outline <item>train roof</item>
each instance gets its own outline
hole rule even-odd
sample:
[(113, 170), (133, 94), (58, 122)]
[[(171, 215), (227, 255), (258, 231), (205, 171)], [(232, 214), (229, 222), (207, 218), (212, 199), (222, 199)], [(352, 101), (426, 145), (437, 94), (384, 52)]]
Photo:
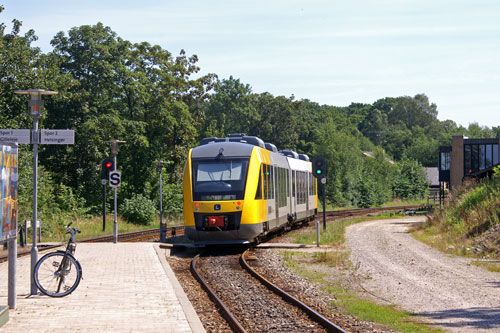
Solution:
[(311, 172), (312, 170), (311, 163), (307, 161), (299, 159), (296, 159), (288, 157), (287, 158), (291, 170), (300, 171)]
[(206, 144), (198, 146), (192, 149), (191, 158), (197, 159), (198, 158), (205, 158), (228, 157), (250, 157), (254, 146), (249, 144), (244, 144), (236, 142), (217, 142), (217, 144)]
[[(308, 156), (304, 154), (298, 154), (297, 152), (290, 150), (278, 150), (274, 144), (265, 142), (261, 139), (255, 136), (248, 136), (243, 133), (236, 133), (234, 134), (228, 134), (226, 138), (209, 137), (201, 140), (199, 146), (193, 149), (192, 156), (193, 158), (214, 157), (218, 156), (220, 148), (223, 148), (222, 154), (225, 156), (237, 157), (235, 156), (244, 157), (250, 156), (253, 146), (257, 146), (261, 148), (266, 149), (274, 153), (277, 153), (287, 157), (287, 159), (293, 159), (305, 161), (309, 161), (310, 160)], [(248, 147), (244, 148), (237, 148), (242, 146), (241, 144)]]

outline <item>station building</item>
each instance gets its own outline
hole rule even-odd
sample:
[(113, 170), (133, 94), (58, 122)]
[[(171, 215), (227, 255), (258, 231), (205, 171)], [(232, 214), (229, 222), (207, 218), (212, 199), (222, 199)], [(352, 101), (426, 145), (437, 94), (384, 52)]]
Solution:
[(452, 146), (443, 146), (439, 147), (439, 182), (442, 184), (447, 183), (451, 188), (455, 188), (461, 185), (466, 178), (481, 178), (492, 174), (493, 168), (499, 164), (499, 150), (500, 138), (470, 139), (461, 135), (454, 135), (452, 138)]

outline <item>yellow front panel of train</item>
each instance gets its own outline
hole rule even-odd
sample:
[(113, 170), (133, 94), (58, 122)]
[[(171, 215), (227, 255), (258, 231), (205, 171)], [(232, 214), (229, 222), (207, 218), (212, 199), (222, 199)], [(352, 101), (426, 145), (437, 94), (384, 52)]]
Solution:
[(258, 185), (262, 170), (261, 167), (262, 163), (270, 164), (270, 151), (257, 147), (253, 149), (253, 150), (250, 158), (248, 172), (245, 195), (245, 204), (243, 208), (241, 223), (244, 224), (253, 224), (265, 222), (267, 219), (267, 201), (263, 199), (255, 199)]
[(195, 226), (194, 214), (193, 203), (192, 182), (191, 167), (191, 158), (192, 148), (189, 152), (188, 158), (185, 165), (183, 179), (183, 191), (184, 193), (183, 197), (184, 225), (187, 226)]

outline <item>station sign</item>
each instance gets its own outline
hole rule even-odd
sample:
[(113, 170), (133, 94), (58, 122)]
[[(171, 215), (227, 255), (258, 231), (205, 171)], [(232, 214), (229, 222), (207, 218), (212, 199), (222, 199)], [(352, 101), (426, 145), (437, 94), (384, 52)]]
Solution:
[(45, 129), (41, 130), (41, 139), (40, 143), (43, 144), (74, 144), (74, 130), (48, 130)]
[(30, 144), (30, 130), (28, 129), (0, 129), (0, 141), (8, 143), (29, 144)]

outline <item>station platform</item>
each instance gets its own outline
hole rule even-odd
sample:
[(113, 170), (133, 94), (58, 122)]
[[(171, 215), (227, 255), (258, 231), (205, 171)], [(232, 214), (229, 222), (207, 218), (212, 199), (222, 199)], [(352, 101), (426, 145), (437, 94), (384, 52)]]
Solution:
[[(153, 243), (78, 243), (76, 251), (76, 256), (82, 265), (83, 277), (77, 289), (70, 295), (60, 298), (52, 298), (42, 294), (30, 295), (30, 256), (18, 258), (17, 265), (16, 309), (9, 309), (9, 320), (0, 328), (0, 332), (81, 332), (205, 332), (202, 324), (165, 258), (166, 250)], [(8, 262), (0, 263), (0, 305), (8, 305), (8, 288), (7, 284), (8, 270)], [(41, 251), (39, 258), (45, 253)]]

